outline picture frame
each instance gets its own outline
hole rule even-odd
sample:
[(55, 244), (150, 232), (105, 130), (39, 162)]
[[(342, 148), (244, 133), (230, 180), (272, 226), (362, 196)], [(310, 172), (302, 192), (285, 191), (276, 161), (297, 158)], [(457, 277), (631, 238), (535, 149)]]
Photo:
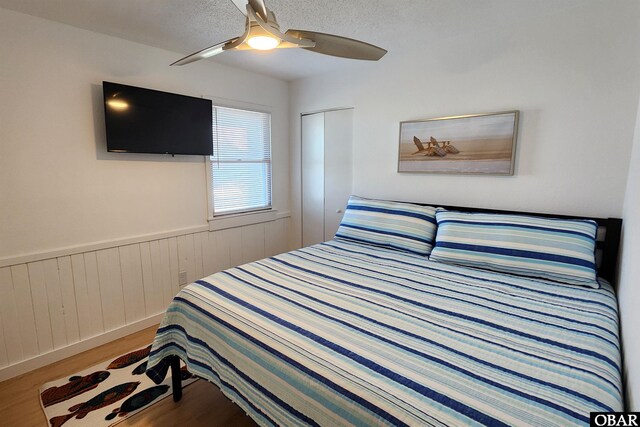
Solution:
[(400, 122), (398, 161), (398, 173), (459, 174), (486, 175), (514, 175), (514, 166), (519, 116), (519, 110), (455, 116)]

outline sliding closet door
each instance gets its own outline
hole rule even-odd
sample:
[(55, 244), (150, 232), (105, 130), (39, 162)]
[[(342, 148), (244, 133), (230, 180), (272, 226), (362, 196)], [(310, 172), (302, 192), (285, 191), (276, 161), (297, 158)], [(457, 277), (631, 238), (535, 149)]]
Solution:
[(325, 214), (324, 241), (329, 240), (333, 238), (342, 219), (352, 188), (352, 151), (353, 129), (353, 109), (326, 111), (325, 116), (324, 138), (325, 142), (325, 183)]
[(325, 160), (324, 147), (324, 112), (302, 116), (301, 130), (302, 152), (302, 234), (303, 246), (307, 246), (324, 241), (324, 199), (325, 195), (324, 182), (325, 178), (324, 169)]

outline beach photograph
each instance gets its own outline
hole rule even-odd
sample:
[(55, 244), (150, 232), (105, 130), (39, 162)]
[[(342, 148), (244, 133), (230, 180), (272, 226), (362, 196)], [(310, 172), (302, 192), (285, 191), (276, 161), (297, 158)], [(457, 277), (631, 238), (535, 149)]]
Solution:
[(398, 172), (446, 173), (512, 175), (518, 120), (518, 111), (507, 112), (401, 122), (400, 129)]

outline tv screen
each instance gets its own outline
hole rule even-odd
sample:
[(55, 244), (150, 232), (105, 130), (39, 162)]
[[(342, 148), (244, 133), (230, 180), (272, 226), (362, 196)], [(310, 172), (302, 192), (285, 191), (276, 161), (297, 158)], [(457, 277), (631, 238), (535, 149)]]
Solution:
[(212, 155), (212, 102), (209, 100), (136, 87), (108, 82), (103, 82), (103, 87), (107, 148), (111, 152), (201, 155)]

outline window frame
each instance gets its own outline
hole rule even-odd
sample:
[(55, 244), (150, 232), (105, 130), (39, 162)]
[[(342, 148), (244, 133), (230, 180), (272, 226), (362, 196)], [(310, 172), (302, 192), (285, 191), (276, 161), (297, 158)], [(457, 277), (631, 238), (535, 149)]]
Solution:
[(277, 211), (274, 207), (273, 178), (273, 136), (272, 121), (273, 115), (271, 107), (263, 105), (243, 103), (231, 103), (227, 100), (220, 102), (215, 98), (207, 98), (212, 100), (212, 110), (217, 107), (234, 109), (267, 114), (269, 115), (269, 150), (270, 178), (269, 182), (271, 195), (270, 206), (217, 214), (214, 211), (213, 177), (212, 156), (204, 156), (206, 166), (207, 198), (207, 218), (211, 225), (210, 229), (220, 229), (227, 228), (225, 224), (234, 224), (243, 225), (272, 220), (277, 216)]

